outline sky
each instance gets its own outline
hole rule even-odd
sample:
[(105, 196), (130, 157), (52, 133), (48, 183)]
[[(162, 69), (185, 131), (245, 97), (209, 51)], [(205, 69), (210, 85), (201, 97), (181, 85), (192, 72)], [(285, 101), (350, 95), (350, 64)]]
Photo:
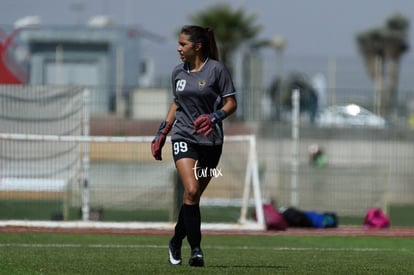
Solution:
[[(146, 30), (160, 35), (175, 42), (174, 32), (182, 25), (190, 23), (190, 16), (217, 3), (229, 3), (234, 9), (243, 8), (246, 14), (257, 14), (256, 22), (264, 27), (259, 37), (267, 38), (277, 36), (283, 36), (287, 41), (286, 53), (297, 54), (317, 54), (352, 55), (356, 53), (354, 37), (357, 32), (369, 28), (383, 25), (386, 18), (397, 12), (401, 12), (410, 19), (414, 19), (414, 2), (407, 0), (349, 0), (345, 1), (335, 0), (235, 0), (219, 1), (215, 0), (205, 1), (181, 0), (83, 0), (0, 0), (0, 24), (13, 24), (17, 19), (27, 16), (38, 15), (44, 25), (53, 24), (61, 25), (74, 24), (81, 22), (86, 23), (91, 17), (102, 14), (109, 15), (119, 24), (128, 24), (140, 26)], [(76, 12), (76, 8), (81, 3), (82, 11)]]
[[(262, 29), (259, 38), (267, 39), (277, 36), (283, 37), (287, 43), (283, 54), (290, 56), (321, 56), (354, 57), (359, 55), (356, 45), (355, 37), (358, 32), (371, 28), (382, 26), (387, 18), (395, 13), (400, 12), (412, 22), (414, 21), (414, 3), (410, 0), (299, 0), (213, 0), (205, 1), (183, 0), (37, 0), (0, 0), (0, 24), (12, 25), (17, 19), (27, 16), (39, 16), (42, 24), (47, 25), (62, 25), (85, 24), (92, 17), (98, 15), (110, 15), (116, 23), (122, 25), (136, 25), (148, 31), (161, 36), (165, 39), (163, 43), (152, 42), (145, 46), (159, 52), (158, 58), (163, 58), (162, 66), (172, 66), (179, 61), (176, 51), (176, 40), (175, 33), (182, 25), (191, 23), (189, 17), (217, 3), (227, 3), (236, 9), (242, 8), (247, 15), (257, 15), (256, 24), (261, 25)], [(414, 45), (413, 26), (410, 30), (410, 44)], [(411, 60), (414, 54), (411, 50), (407, 55)]]

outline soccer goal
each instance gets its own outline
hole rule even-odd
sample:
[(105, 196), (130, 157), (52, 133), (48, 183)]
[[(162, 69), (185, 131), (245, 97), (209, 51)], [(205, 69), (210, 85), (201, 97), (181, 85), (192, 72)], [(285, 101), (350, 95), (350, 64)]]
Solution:
[[(68, 88), (64, 90), (45, 88), (38, 91), (27, 90), (18, 92), (8, 89), (0, 89), (0, 96), (5, 107), (1, 109), (0, 128), (0, 163), (2, 168), (0, 172), (0, 197), (9, 202), (19, 202), (24, 212), (29, 206), (46, 212), (42, 206), (45, 202), (52, 201), (53, 212), (61, 213), (55, 218), (61, 221), (49, 221), (50, 214), (41, 217), (23, 216), (1, 216), (2, 224), (63, 227), (82, 227), (141, 228), (172, 229), (182, 190), (172, 159), (170, 141), (165, 145), (161, 162), (153, 160), (150, 150), (151, 136), (118, 137), (89, 135), (88, 91), (78, 88)], [(226, 136), (222, 157), (218, 166), (215, 170), (214, 177), (202, 198), (201, 205), (203, 228), (208, 229), (264, 230), (264, 222), (259, 172), (257, 161), (256, 140), (255, 135), (241, 135), (239, 136)], [(33, 200), (38, 204), (33, 207)], [(257, 218), (253, 219), (254, 211)]]

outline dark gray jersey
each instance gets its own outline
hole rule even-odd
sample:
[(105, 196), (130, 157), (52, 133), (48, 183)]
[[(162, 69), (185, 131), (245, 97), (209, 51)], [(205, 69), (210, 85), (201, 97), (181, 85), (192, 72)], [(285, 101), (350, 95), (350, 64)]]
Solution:
[(235, 88), (230, 74), (226, 67), (221, 63), (212, 59), (207, 59), (199, 72), (189, 72), (187, 64), (183, 63), (176, 66), (172, 73), (172, 78), (173, 96), (178, 105), (176, 113), (176, 121), (173, 128), (172, 137), (172, 141), (180, 140), (184, 140), (191, 143), (195, 143), (205, 145), (217, 145), (223, 143), (223, 131), (221, 122), (217, 123), (215, 131), (207, 137), (202, 134), (196, 134), (193, 124), (195, 119), (202, 114), (209, 114), (219, 109), (223, 106), (223, 98), (227, 96), (235, 95)]

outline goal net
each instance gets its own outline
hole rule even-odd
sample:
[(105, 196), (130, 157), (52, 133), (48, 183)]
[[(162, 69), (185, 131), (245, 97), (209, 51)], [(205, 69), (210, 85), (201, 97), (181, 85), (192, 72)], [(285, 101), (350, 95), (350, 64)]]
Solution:
[[(85, 107), (85, 91), (78, 87), (66, 87), (3, 85), (0, 88), (0, 131), (4, 137), (0, 140), (0, 196), (2, 200), (4, 212), (0, 213), (2, 218), (14, 219), (13, 212), (25, 213), (24, 215), (35, 212), (48, 204), (55, 210), (57, 201), (61, 202), (65, 201), (67, 187), (80, 179), (82, 170), (80, 155), (82, 150), (80, 143), (62, 142), (57, 147), (55, 142), (49, 141), (37, 141), (26, 137), (31, 136), (45, 135), (68, 136), (78, 136), (83, 134), (83, 122)], [(32, 208), (34, 201), (44, 202), (40, 208)], [(26, 138), (8, 138), (9, 134)]]
[[(1, 215), (0, 220), (31, 221), (38, 226), (37, 220), (43, 222), (52, 216), (64, 224), (98, 226), (125, 227), (126, 225), (138, 228), (142, 227), (171, 228), (175, 221), (182, 194), (182, 185), (177, 175), (171, 155), (171, 145), (168, 141), (163, 150), (163, 161), (154, 161), (150, 151), (150, 144), (153, 138), (144, 136), (126, 137), (90, 136), (88, 131), (87, 92), (82, 89), (69, 87), (52, 89), (43, 87), (33, 88), (22, 88), (2, 87), (0, 91), (0, 95), (2, 107), (0, 113), (0, 145), (2, 149), (0, 155), (0, 196), (9, 203), (19, 203), (26, 215), (15, 214)], [(200, 203), (204, 228), (231, 229), (264, 229), (264, 225), (257, 160), (255, 136), (226, 136), (222, 157), (211, 182), (204, 194)], [(30, 211), (26, 211), (28, 207), (45, 212), (44, 216), (30, 215)], [(53, 201), (51, 210), (41, 206), (47, 202)], [(257, 210), (257, 219), (253, 220), (253, 212)]]

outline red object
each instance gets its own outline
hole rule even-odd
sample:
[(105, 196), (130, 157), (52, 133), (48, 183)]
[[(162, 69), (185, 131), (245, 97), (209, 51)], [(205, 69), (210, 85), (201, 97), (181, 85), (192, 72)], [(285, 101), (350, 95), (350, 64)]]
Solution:
[(172, 128), (172, 124), (167, 122), (168, 121), (163, 121), (161, 124), (156, 136), (152, 142), (151, 145), (151, 149), (153, 157), (157, 160), (162, 160), (162, 149), (165, 143), (168, 134)]
[(12, 41), (18, 32), (18, 30), (13, 31), (9, 36), (2, 30), (0, 28), (0, 84), (22, 84), (27, 81), (27, 75), (12, 58), (9, 57), (8, 51), (9, 47), (13, 45)]
[[(267, 203), (268, 204), (263, 204), (263, 210), (265, 222), (267, 230), (286, 230), (288, 226), (288, 224), (284, 218), (282, 214), (280, 214), (273, 204)], [(254, 217), (256, 220), (256, 213), (254, 213)]]
[(210, 114), (203, 114), (199, 116), (198, 117), (194, 122), (194, 127), (198, 135), (199, 134), (204, 134), (206, 137), (211, 134), (214, 130), (215, 125), (212, 120), (212, 115)]
[(367, 228), (388, 228), (390, 225), (390, 220), (388, 216), (379, 208), (371, 208), (370, 210), (369, 208), (364, 219), (364, 226)]

